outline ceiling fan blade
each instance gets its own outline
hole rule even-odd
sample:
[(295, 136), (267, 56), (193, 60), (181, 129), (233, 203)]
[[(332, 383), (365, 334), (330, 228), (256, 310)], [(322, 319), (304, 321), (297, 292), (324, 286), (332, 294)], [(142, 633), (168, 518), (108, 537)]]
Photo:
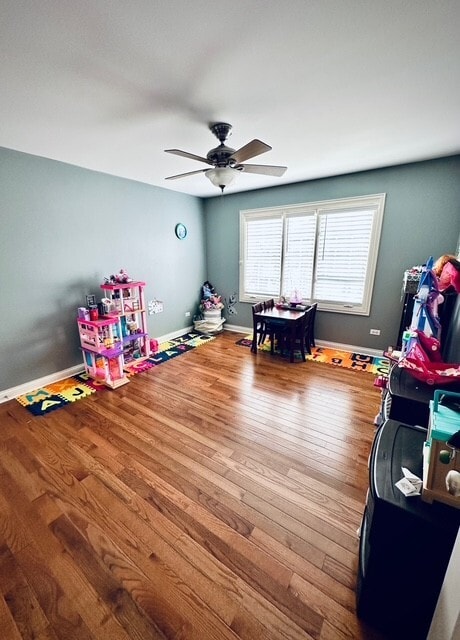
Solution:
[(230, 157), (230, 159), (238, 163), (244, 162), (246, 160), (271, 150), (273, 148), (268, 145), (257, 139), (255, 139), (250, 142), (244, 146), (234, 152)]
[[(288, 168), (285, 166), (263, 165), (247, 164), (241, 165), (243, 171), (247, 173), (251, 173), (281, 177), (285, 172)], [(238, 165), (236, 168), (240, 168)]]
[(175, 175), (166, 177), (165, 179), (168, 180), (172, 180), (190, 176), (194, 175), (208, 171), (208, 169), (199, 169), (201, 170), (197, 170), (180, 174)]
[(165, 152), (173, 154), (184, 157), (189, 159), (193, 159), (208, 164), (213, 164), (209, 162), (207, 158), (203, 157), (184, 151), (177, 149), (166, 149)]

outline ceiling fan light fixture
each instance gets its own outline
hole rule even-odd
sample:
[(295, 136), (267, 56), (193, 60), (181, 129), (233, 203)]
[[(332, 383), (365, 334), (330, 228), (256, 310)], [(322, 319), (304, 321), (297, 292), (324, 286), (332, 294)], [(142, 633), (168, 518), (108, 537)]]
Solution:
[(165, 152), (205, 163), (211, 168), (188, 172), (166, 177), (168, 181), (204, 173), (213, 185), (221, 189), (221, 192), (234, 181), (237, 173), (245, 171), (250, 174), (256, 174), (281, 177), (288, 167), (282, 166), (251, 164), (242, 164), (247, 160), (270, 151), (272, 147), (258, 139), (254, 139), (237, 150), (232, 149), (224, 144), (232, 128), (228, 123), (215, 122), (209, 125), (210, 130), (218, 139), (220, 144), (208, 152), (206, 156), (201, 156), (178, 149), (166, 149)]
[(205, 173), (206, 177), (211, 181), (213, 185), (220, 188), (223, 193), (224, 188), (230, 185), (236, 177), (237, 171), (236, 169), (229, 167), (214, 167), (216, 168), (208, 169)]

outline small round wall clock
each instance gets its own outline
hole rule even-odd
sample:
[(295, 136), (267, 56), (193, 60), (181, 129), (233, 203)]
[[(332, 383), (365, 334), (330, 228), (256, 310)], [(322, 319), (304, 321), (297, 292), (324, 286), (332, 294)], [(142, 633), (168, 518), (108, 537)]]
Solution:
[(175, 233), (177, 237), (181, 240), (185, 239), (185, 238), (187, 234), (187, 230), (186, 226), (182, 223), (178, 223), (175, 227)]

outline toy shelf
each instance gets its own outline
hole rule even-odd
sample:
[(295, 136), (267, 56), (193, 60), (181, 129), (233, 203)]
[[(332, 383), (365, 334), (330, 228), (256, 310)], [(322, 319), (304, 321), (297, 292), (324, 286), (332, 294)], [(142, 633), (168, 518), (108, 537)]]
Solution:
[(105, 318), (98, 320), (86, 320), (78, 318), (78, 325), (81, 347), (111, 357), (111, 354), (118, 355), (122, 349), (122, 345), (117, 328), (118, 323), (117, 319)]
[(135, 312), (145, 312), (144, 291), (145, 283), (140, 281), (123, 284), (102, 284), (101, 287), (105, 293), (107, 298), (113, 303), (113, 309), (108, 313), (111, 315), (123, 315)]
[(105, 298), (102, 302), (105, 308), (104, 315), (95, 320), (77, 319), (80, 340), (86, 373), (92, 378), (103, 383), (113, 389), (129, 382), (129, 378), (125, 375), (125, 365), (130, 362), (147, 358), (150, 354), (150, 344), (147, 327), (144, 292), (145, 283), (140, 281), (123, 284), (105, 284), (101, 285)]
[(124, 357), (127, 362), (136, 359), (144, 359), (150, 356), (150, 345), (147, 326), (147, 320), (145, 308), (145, 298), (144, 294), (145, 282), (139, 281), (134, 281), (129, 283), (119, 284), (101, 284), (105, 297), (105, 302), (107, 309), (105, 317), (116, 320), (121, 338)]
[(99, 354), (87, 349), (83, 349), (84, 362), (86, 373), (95, 380), (103, 383), (107, 386), (113, 389), (130, 382), (124, 371), (124, 360), (122, 352), (109, 356), (101, 353)]
[(123, 343), (128, 343), (132, 341), (133, 340), (141, 338), (145, 338), (147, 334), (139, 332), (140, 333), (136, 333), (125, 336), (123, 336)]

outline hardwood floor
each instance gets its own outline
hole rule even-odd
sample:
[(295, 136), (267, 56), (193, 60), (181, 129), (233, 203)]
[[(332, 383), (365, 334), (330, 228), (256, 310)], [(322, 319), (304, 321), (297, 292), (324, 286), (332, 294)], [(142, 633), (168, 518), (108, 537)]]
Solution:
[(41, 417), (34, 417), (14, 400), (0, 406), (0, 635), (2, 640), (31, 639), (137, 639), (245, 640), (378, 638), (355, 617), (355, 588), (358, 543), (356, 534), (363, 510), (368, 480), (367, 463), (380, 396), (370, 375), (310, 362), (293, 363), (234, 344), (240, 335), (225, 331), (213, 341), (137, 376), (119, 390), (99, 393)]

